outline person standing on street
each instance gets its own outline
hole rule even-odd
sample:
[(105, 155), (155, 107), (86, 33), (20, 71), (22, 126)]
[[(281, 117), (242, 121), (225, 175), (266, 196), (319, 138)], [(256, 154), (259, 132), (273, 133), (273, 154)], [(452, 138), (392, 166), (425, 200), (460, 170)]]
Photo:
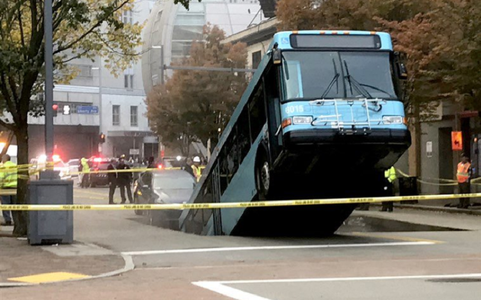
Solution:
[(193, 165), (191, 166), (194, 176), (195, 177), (197, 182), (199, 182), (202, 174), (201, 173), (200, 163), (201, 163), (200, 157), (196, 156), (193, 159)]
[(120, 203), (122, 204), (126, 203), (125, 190), (127, 190), (127, 195), (130, 203), (133, 203), (132, 194), (130, 184), (131, 186), (132, 176), (132, 172), (122, 171), (123, 170), (127, 170), (131, 168), (125, 163), (125, 157), (123, 154), (119, 159), (118, 167), (116, 168), (121, 172), (118, 172), (117, 181), (120, 190), (122, 202)]
[[(459, 193), (462, 194), (470, 193), (470, 186), (471, 168), (471, 164), (468, 157), (464, 153), (460, 162), (457, 167), (457, 178), (459, 190)], [(470, 204), (469, 198), (460, 198), (458, 208), (469, 208)]]
[(192, 166), (193, 162), (191, 158), (190, 157), (186, 159), (183, 169), (188, 173), (195, 177), (194, 172)]
[(90, 182), (89, 178), (90, 174), (90, 167), (86, 158), (83, 157), (81, 158), (82, 172), (81, 187), (84, 188), (88, 188), (89, 182)]
[[(386, 182), (385, 190), (386, 194), (385, 196), (393, 196), (394, 194), (394, 188), (395, 182), (397, 178), (396, 171), (396, 170), (393, 166), (384, 172), (384, 174)], [(393, 210), (393, 201), (384, 201), (386, 202), (382, 202), (382, 206), (381, 211), (385, 211), (392, 212)]]
[(117, 170), (116, 165), (116, 161), (115, 159), (111, 159), (107, 169), (110, 172), (106, 175), (108, 176), (109, 190), (109, 204), (115, 204), (113, 199), (117, 185), (118, 173), (113, 170)]
[(155, 164), (155, 158), (152, 156), (148, 158), (147, 167), (149, 169), (155, 169), (157, 168)]
[[(0, 185), (2, 189), (17, 189), (17, 165), (11, 161), (11, 157), (8, 154), (3, 157), (3, 165), (0, 171)], [(3, 210), (2, 213), (4, 221), (1, 225), (6, 226), (13, 226), (12, 220), (11, 211)], [(16, 195), (5, 195), (1, 197), (2, 204), (7, 205), (16, 204)]]

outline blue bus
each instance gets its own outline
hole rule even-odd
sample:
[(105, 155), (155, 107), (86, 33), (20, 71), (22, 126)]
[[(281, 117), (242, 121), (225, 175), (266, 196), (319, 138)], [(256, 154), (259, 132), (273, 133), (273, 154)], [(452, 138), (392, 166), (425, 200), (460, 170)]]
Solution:
[[(210, 161), (190, 201), (196, 203), (322, 198), (380, 196), (384, 193), (384, 171), (392, 166), (410, 145), (410, 134), (405, 123), (404, 107), (401, 96), (401, 82), (406, 76), (404, 67), (397, 53), (393, 51), (390, 35), (382, 32), (348, 31), (293, 31), (276, 33), (269, 47), (214, 150)], [(237, 234), (242, 235), (300, 234), (319, 235), (332, 234), (353, 211), (354, 205), (323, 205), (298, 207), (203, 210), (184, 211), (181, 217), (181, 229), (188, 232), (221, 235)]]

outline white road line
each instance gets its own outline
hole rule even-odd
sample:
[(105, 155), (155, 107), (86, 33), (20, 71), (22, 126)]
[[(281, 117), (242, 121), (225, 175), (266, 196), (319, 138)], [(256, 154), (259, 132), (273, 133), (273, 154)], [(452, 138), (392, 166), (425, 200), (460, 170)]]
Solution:
[(216, 282), (193, 282), (193, 284), (198, 286), (212, 291), (237, 300), (270, 300), (267, 298), (261, 297), (247, 292), (241, 291), (241, 290), (226, 286)]
[(475, 273), (471, 274), (463, 274), (441, 275), (425, 275), (403, 276), (368, 277), (358, 277), (336, 278), (315, 278), (293, 279), (256, 280), (221, 281), (207, 281), (191, 282), (195, 285), (212, 291), (237, 300), (270, 300), (267, 298), (262, 297), (225, 285), (242, 284), (277, 283), (294, 283), (317, 282), (351, 281), (385, 280), (417, 279), (441, 279), (464, 278), (481, 278), (481, 273)]
[(243, 251), (273, 250), (309, 249), (338, 248), (348, 248), (371, 247), (381, 247), (404, 246), (411, 246), (434, 245), (434, 242), (420, 241), (418, 242), (398, 242), (376, 243), (343, 244), (312, 245), (296, 245), (274, 246), (237, 247), (230, 247), (208, 248), (183, 249), (165, 250), (140, 251), (122, 252), (123, 255), (139, 256), (150, 255), (173, 254), (198, 253), (220, 252)]
[(215, 281), (215, 283), (224, 284), (243, 284), (266, 283), (291, 283), (314, 282), (323, 282), (346, 281), (357, 281), (380, 280), (390, 280), (413, 279), (440, 279), (463, 278), (476, 278), (481, 277), (481, 273), (472, 273), (468, 274), (458, 274), (436, 275), (421, 275), (399, 276), (370, 277), (349, 277), (341, 278), (343, 277), (333, 278), (312, 278), (290, 279), (283, 279), (261, 280), (249, 280), (227, 281)]

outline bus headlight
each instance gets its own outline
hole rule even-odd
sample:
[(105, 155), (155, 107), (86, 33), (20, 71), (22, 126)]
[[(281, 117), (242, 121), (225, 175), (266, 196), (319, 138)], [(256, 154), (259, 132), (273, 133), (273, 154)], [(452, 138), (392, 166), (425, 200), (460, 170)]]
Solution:
[(293, 120), (293, 124), (296, 125), (308, 124), (309, 125), (311, 124), (313, 120), (312, 116), (296, 116), (292, 118)]
[(401, 116), (383, 116), (383, 124), (403, 124), (404, 122), (404, 118)]

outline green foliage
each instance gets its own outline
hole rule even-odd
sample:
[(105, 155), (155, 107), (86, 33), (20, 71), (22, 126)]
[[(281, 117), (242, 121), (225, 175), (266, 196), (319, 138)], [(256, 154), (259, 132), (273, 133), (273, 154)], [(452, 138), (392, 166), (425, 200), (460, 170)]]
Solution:
[[(4, 112), (4, 116), (0, 120), (0, 125), (15, 133), (18, 146), (18, 163), (28, 164), (28, 114), (39, 115), (43, 113), (44, 102), (35, 100), (35, 95), (43, 90), (45, 57), (44, 16), (44, 1), (36, 0), (0, 0), (0, 107)], [(100, 55), (110, 60), (109, 68), (115, 74), (138, 59), (134, 49), (141, 43), (140, 34), (142, 26), (138, 24), (122, 24), (121, 19), (122, 11), (132, 10), (134, 0), (53, 0), (53, 33), (55, 82), (69, 82), (77, 73), (69, 67), (68, 62), (78, 58), (88, 58), (93, 59)], [(14, 213), (15, 225), (14, 234), (26, 235), (26, 214)], [(27, 182), (20, 179), (17, 192), (19, 204), (26, 203)]]
[[(174, 148), (180, 148), (186, 153), (186, 147), (192, 140), (201, 141), (205, 144), (209, 138), (216, 139), (218, 135), (218, 128), (222, 130), (230, 117), (247, 84), (245, 74), (235, 74), (227, 72), (207, 71), (177, 70), (164, 86), (156, 85), (146, 99), (148, 109), (147, 116), (150, 122), (152, 130), (162, 137), (162, 142)], [(243, 68), (246, 64), (246, 45), (239, 43), (233, 45), (220, 43), (225, 37), (225, 33), (217, 27), (204, 26), (204, 42), (193, 43), (189, 57), (183, 60), (180, 64), (185, 66), (208, 67)]]

